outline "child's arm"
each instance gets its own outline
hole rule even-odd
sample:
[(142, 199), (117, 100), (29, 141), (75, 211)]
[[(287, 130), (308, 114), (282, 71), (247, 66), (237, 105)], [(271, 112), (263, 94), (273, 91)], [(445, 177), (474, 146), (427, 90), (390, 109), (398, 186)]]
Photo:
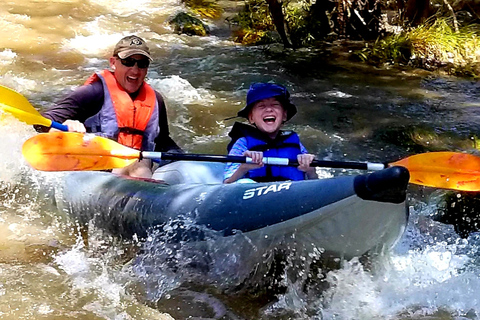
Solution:
[[(258, 164), (251, 164), (227, 163), (224, 174), (224, 183), (231, 183), (243, 178), (246, 173), (250, 170), (260, 167)], [(247, 149), (247, 140), (243, 137), (237, 140), (234, 144), (229, 152), (229, 155), (236, 156), (247, 156), (252, 158), (256, 163), (262, 163), (263, 153), (259, 152), (253, 153)]]
[(224, 180), (224, 183), (232, 183), (244, 177), (245, 175), (248, 171), (262, 167), (264, 165), (262, 161), (263, 159), (263, 154), (262, 152), (250, 151), (248, 150), (243, 153), (243, 157), (244, 156), (252, 158), (253, 163), (242, 163), (235, 172), (231, 176)]
[(297, 155), (297, 161), (298, 161), (300, 165), (299, 165), (298, 169), (306, 173), (307, 180), (308, 179), (318, 179), (318, 175), (317, 175), (315, 167), (310, 167), (310, 165), (315, 158), (315, 156), (308, 153), (307, 149), (305, 148), (301, 142), (300, 143), (301, 154)]

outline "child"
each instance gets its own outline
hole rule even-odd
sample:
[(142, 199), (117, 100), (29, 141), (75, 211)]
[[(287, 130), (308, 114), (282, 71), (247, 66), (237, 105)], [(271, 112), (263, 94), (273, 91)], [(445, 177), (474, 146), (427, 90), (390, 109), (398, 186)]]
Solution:
[[(228, 135), (233, 139), (228, 146), (229, 155), (244, 156), (251, 157), (254, 163), (248, 164), (228, 163), (225, 169), (224, 178), (224, 183), (231, 183), (243, 178), (249, 178), (258, 182), (313, 179), (318, 178), (314, 167), (309, 167), (314, 158), (300, 142), (298, 135), (294, 132), (280, 130), (284, 123), (292, 118), (298, 112), (295, 106), (290, 100), (290, 95), (286, 88), (280, 85), (271, 83), (255, 83), (250, 86), (247, 96), (246, 106), (238, 112), (237, 116), (247, 118), (251, 125), (244, 124), (236, 122)], [(299, 163), (299, 167), (264, 165), (262, 161), (263, 156), (297, 159)]]

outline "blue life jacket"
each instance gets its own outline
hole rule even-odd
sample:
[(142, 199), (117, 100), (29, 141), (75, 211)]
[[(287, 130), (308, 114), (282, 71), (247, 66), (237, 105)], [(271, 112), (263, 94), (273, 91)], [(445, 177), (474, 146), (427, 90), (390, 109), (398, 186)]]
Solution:
[[(247, 148), (251, 151), (261, 151), (265, 157), (275, 157), (288, 158), (293, 160), (297, 160), (297, 155), (301, 153), (300, 142), (299, 136), (294, 131), (280, 131), (276, 138), (273, 140), (269, 137), (251, 126), (236, 122), (229, 135), (232, 137), (232, 141), (227, 148), (229, 152), (236, 140), (241, 137), (245, 137), (247, 141)], [(250, 170), (245, 177), (250, 178), (258, 182), (263, 182), (291, 180), (296, 181), (305, 179), (305, 173), (301, 171), (296, 167), (286, 166), (265, 165), (261, 168)]]

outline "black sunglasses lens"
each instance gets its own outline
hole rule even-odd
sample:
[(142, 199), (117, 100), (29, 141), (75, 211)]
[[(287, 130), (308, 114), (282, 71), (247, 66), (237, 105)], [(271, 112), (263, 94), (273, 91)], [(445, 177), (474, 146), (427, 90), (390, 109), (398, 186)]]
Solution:
[(149, 66), (150, 61), (147, 59), (143, 59), (141, 60), (137, 60), (137, 64), (139, 68), (148, 68)]
[(138, 60), (131, 58), (128, 58), (124, 59), (120, 59), (122, 64), (127, 67), (133, 67), (137, 62), (138, 67), (141, 68), (148, 68), (150, 61), (147, 59), (142, 59)]
[(126, 58), (128, 59), (120, 59), (121, 62), (124, 66), (129, 67), (133, 67), (135, 65), (135, 61), (134, 59), (130, 59)]

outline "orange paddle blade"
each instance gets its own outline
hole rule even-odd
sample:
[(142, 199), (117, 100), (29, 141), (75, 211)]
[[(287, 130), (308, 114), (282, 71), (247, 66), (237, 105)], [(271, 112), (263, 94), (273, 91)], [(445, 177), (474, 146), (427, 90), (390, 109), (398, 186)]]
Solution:
[(70, 132), (54, 132), (39, 134), (29, 139), (23, 144), (22, 153), (27, 162), (35, 169), (43, 171), (71, 171), (94, 170), (104, 170), (124, 167), (139, 159), (140, 155), (139, 151), (119, 144), (109, 139), (89, 134), (76, 133)]
[(414, 155), (390, 164), (406, 167), (410, 173), (410, 182), (415, 184), (438, 188), (451, 189), (463, 191), (480, 191), (480, 157), (471, 154), (452, 152), (432, 152), (422, 154)]

